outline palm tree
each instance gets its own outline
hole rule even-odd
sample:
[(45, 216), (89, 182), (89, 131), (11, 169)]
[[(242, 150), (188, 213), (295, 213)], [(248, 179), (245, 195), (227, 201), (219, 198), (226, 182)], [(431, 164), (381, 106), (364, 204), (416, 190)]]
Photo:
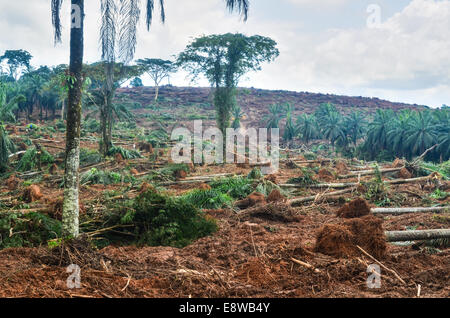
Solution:
[(14, 97), (7, 101), (7, 86), (0, 82), (0, 168), (2, 169), (8, 164), (9, 158), (9, 153), (14, 151), (14, 145), (9, 138), (7, 133), (3, 126), (3, 122), (6, 121), (15, 122), (14, 110), (17, 108), (17, 104), (25, 100), (25, 97), (22, 95), (18, 95)]
[(356, 147), (357, 140), (364, 134), (366, 127), (366, 121), (361, 112), (357, 111), (359, 112), (353, 112), (348, 116), (344, 119), (344, 125), (346, 128), (347, 133), (353, 144)]
[(338, 111), (334, 105), (335, 104), (327, 103), (323, 103), (322, 105), (321, 103), (315, 113), (315, 116), (319, 124), (323, 124), (326, 123), (327, 120), (331, 113), (337, 113)]
[(393, 151), (398, 158), (404, 155), (409, 156), (410, 154), (410, 149), (406, 147), (406, 141), (409, 135), (407, 131), (409, 127), (412, 114), (411, 110), (404, 110), (393, 118), (393, 122), (388, 129), (387, 136), (387, 141), (389, 146)]
[(438, 139), (439, 145), (437, 149), (440, 153), (440, 161), (442, 162), (444, 158), (447, 159), (450, 157), (450, 108), (444, 108), (435, 112), (435, 117), (437, 121), (437, 125), (436, 130), (438, 134)]
[(305, 143), (308, 144), (313, 139), (317, 138), (319, 133), (319, 129), (317, 124), (316, 117), (313, 115), (306, 114), (302, 114), (297, 118), (297, 122), (296, 124), (298, 132)]
[(244, 113), (239, 106), (235, 106), (232, 112), (233, 120), (231, 127), (234, 129), (239, 129), (241, 124), (240, 122), (241, 118), (245, 115)]
[(266, 127), (270, 129), (273, 128), (279, 128), (279, 123), (281, 119), (285, 116), (285, 112), (286, 110), (284, 105), (278, 104), (274, 104), (269, 106), (269, 112), (270, 113), (265, 116), (264, 116), (263, 120), (266, 124)]
[(392, 123), (391, 120), (394, 116), (393, 110), (385, 110), (377, 109), (374, 119), (369, 125), (366, 143), (370, 147), (369, 151), (373, 154), (377, 153), (378, 151), (387, 149), (388, 140), (387, 135)]
[(337, 142), (342, 145), (345, 144), (346, 136), (344, 129), (342, 120), (342, 116), (337, 112), (333, 111), (323, 117), (323, 121), (324, 121), (322, 130), (324, 137), (328, 139), (331, 143), (334, 148), (335, 143)]
[(289, 103), (287, 106), (286, 113), (287, 111), (286, 118), (286, 124), (284, 132), (284, 137), (283, 135), (284, 140), (288, 142), (288, 149), (289, 147), (289, 143), (298, 135), (298, 131), (297, 126), (294, 125), (292, 119), (292, 113), (294, 109), (293, 108)]
[[(84, 80), (82, 74), (84, 43), (84, 0), (71, 0), (73, 12), (70, 42), (69, 88), (68, 95), (66, 139), (66, 152), (63, 213), (63, 235), (77, 237), (79, 233), (79, 201), (78, 197), (80, 136), (82, 91)], [(122, 29), (120, 42), (124, 44), (121, 48), (121, 56), (126, 60), (131, 60), (134, 55), (136, 44), (136, 27), (140, 17), (139, 0), (123, 0), (121, 9), (124, 18), (123, 23), (127, 26)], [(102, 38), (111, 39), (111, 41), (102, 42), (102, 55), (111, 61), (115, 53), (115, 47), (111, 45), (115, 40), (115, 26), (112, 18), (118, 11), (114, 11), (113, 0), (102, 0), (102, 16), (103, 20), (102, 27)], [(63, 0), (51, 0), (52, 23), (54, 28), (55, 42), (59, 42), (61, 38), (61, 24), (60, 13)], [(226, 0), (226, 6), (231, 11), (238, 11), (247, 19), (249, 0)], [(146, 24), (148, 30), (152, 22), (155, 0), (146, 0)], [(165, 20), (164, 0), (159, 0), (162, 21)]]
[(405, 142), (405, 146), (411, 149), (411, 155), (419, 155), (425, 152), (424, 151), (438, 143), (437, 138), (436, 127), (434, 119), (430, 111), (423, 111), (421, 112), (417, 112), (412, 116), (410, 121), (408, 130), (406, 132), (408, 136)]

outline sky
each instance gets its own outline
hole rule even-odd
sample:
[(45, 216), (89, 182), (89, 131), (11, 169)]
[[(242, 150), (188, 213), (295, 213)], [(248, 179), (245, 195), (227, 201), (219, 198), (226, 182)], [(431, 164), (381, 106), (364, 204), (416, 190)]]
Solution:
[[(264, 64), (261, 71), (249, 74), (242, 79), (239, 86), (272, 89), (315, 92), (355, 96), (378, 97), (386, 100), (439, 107), (450, 102), (450, 0), (250, 0), (250, 11), (248, 21), (244, 23), (237, 14), (230, 14), (225, 8), (225, 0), (166, 0), (166, 24), (162, 24), (156, 18), (150, 32), (146, 30), (143, 15), (138, 32), (138, 43), (135, 58), (157, 58), (170, 59), (181, 51), (196, 37), (204, 35), (238, 32), (248, 35), (257, 34), (270, 37), (278, 43), (280, 55), (272, 64)], [(0, 1), (0, 54), (9, 49), (25, 49), (33, 55), (33, 66), (69, 63), (70, 0), (65, 0), (62, 13), (63, 29), (62, 44), (54, 45), (51, 21), (50, 0)], [(100, 0), (86, 0), (85, 41), (85, 62), (97, 62), (101, 56), (99, 41), (100, 15)], [(178, 86), (209, 86), (204, 79), (192, 84), (186, 73), (181, 72), (171, 77), (171, 84)], [(146, 76), (142, 76), (145, 85), (152, 85), (151, 80)]]

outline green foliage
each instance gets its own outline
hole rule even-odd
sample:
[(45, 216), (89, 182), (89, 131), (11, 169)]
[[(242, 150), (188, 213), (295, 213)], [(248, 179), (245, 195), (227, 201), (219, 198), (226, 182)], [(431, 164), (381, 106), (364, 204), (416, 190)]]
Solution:
[(115, 184), (123, 182), (127, 183), (135, 181), (133, 177), (129, 175), (123, 175), (119, 173), (115, 172), (111, 172), (95, 169), (97, 168), (92, 168), (92, 169), (80, 175), (80, 183), (83, 184), (91, 183), (92, 184), (102, 184), (104, 185)]
[(100, 133), (101, 130), (100, 123), (98, 120), (92, 118), (87, 120), (82, 123), (82, 127), (83, 131), (91, 133)]
[(224, 178), (218, 179), (211, 182), (210, 185), (213, 189), (225, 194), (229, 195), (232, 199), (241, 199), (246, 197), (253, 192), (252, 181), (246, 178), (238, 176), (239, 177), (234, 177)]
[(118, 152), (122, 157), (124, 159), (133, 159), (142, 158), (142, 157), (138, 151), (125, 149), (121, 147), (113, 147), (108, 151), (107, 155), (112, 157), (116, 155)]
[(309, 168), (303, 167), (301, 168), (302, 174), (302, 175), (298, 177), (292, 178), (287, 181), (288, 184), (297, 184), (306, 186), (319, 183), (314, 178), (315, 173)]
[(282, 104), (274, 104), (269, 106), (269, 114), (265, 115), (263, 119), (264, 122), (267, 128), (279, 128), (279, 123), (281, 119), (285, 116), (286, 112), (286, 105)]
[(196, 207), (184, 198), (173, 197), (159, 192), (150, 190), (150, 191), (143, 193), (134, 200), (131, 207), (121, 211), (119, 213), (115, 212), (108, 216), (107, 226), (122, 225), (128, 235), (122, 235), (119, 233), (110, 233), (106, 236), (111, 241), (135, 243), (140, 245), (184, 247), (191, 243), (197, 239), (211, 234), (217, 230), (217, 226), (214, 220), (206, 219), (203, 213)]
[(153, 147), (160, 147), (164, 144), (169, 140), (169, 136), (164, 128), (161, 127), (161, 128), (154, 130), (152, 130), (146, 138), (147, 142), (149, 142), (151, 143)]
[(231, 128), (235, 129), (239, 129), (241, 124), (241, 122), (240, 122), (243, 116), (245, 115), (239, 106), (235, 105), (235, 106), (232, 111), (233, 120), (231, 126)]
[(434, 199), (443, 200), (450, 196), (450, 193), (443, 191), (439, 189), (437, 189), (432, 193), (431, 192), (430, 197)]
[(261, 180), (258, 184), (255, 189), (255, 191), (264, 195), (267, 196), (274, 190), (278, 190), (282, 195), (287, 196), (288, 194), (287, 192), (277, 185), (268, 180)]
[(435, 164), (428, 162), (421, 162), (420, 165), (420, 169), (424, 171), (423, 175), (427, 175), (431, 172), (436, 172), (443, 176), (444, 179), (449, 180), (450, 180), (450, 160), (439, 164)]
[(80, 166), (85, 166), (100, 163), (103, 159), (103, 158), (100, 153), (96, 150), (92, 150), (84, 148), (80, 148)]
[(38, 246), (44, 244), (49, 240), (54, 239), (61, 236), (61, 229), (62, 227), (60, 222), (45, 215), (38, 213), (31, 213), (24, 215), (16, 213), (9, 213), (0, 213), (0, 249), (15, 247), (29, 247)]
[(371, 180), (365, 183), (363, 181), (362, 183), (367, 189), (365, 196), (367, 200), (374, 202), (378, 206), (384, 206), (390, 204), (390, 199), (388, 195), (388, 190), (385, 184), (382, 179), (382, 175), (377, 165), (375, 168), (375, 177)]
[(221, 192), (216, 189), (206, 190), (196, 189), (189, 192), (182, 196), (182, 199), (198, 208), (207, 209), (218, 209), (231, 206), (232, 198), (227, 194)]
[(37, 169), (45, 165), (52, 164), (54, 161), (54, 157), (42, 147), (39, 152), (35, 147), (28, 149), (19, 162), (16, 169), (23, 172), (30, 171)]
[(15, 151), (15, 146), (13, 142), (12, 142), (2, 124), (0, 124), (0, 171), (4, 170), (8, 164), (9, 160), (9, 154)]
[(260, 179), (264, 176), (263, 175), (260, 168), (256, 167), (254, 168), (253, 168), (251, 172), (248, 174), (247, 178), (252, 180), (255, 179)]
[(216, 119), (218, 127), (223, 132), (230, 124), (231, 112), (236, 105), (236, 88), (240, 78), (249, 71), (260, 71), (262, 62), (271, 62), (280, 54), (276, 46), (276, 42), (269, 38), (257, 35), (248, 37), (242, 34), (236, 33), (237, 34), (227, 33), (229, 34), (204, 36), (194, 39), (178, 57), (177, 64), (182, 67), (193, 76), (194, 81), (200, 75), (204, 75), (213, 87), (215, 87), (214, 96), (214, 103), (216, 110)]

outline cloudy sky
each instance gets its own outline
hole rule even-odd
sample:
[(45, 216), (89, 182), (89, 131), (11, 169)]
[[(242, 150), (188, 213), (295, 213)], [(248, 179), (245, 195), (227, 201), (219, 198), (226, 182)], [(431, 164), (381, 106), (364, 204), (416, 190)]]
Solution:
[[(181, 51), (195, 36), (231, 32), (241, 32), (249, 35), (258, 34), (270, 37), (277, 41), (281, 52), (280, 56), (274, 63), (265, 65), (261, 72), (250, 74), (241, 82), (241, 86), (261, 88), (341, 94), (345, 95), (377, 97), (390, 100), (428, 105), (434, 107), (450, 103), (450, 0), (250, 0), (251, 6), (249, 20), (244, 24), (237, 15), (230, 15), (225, 9), (224, 0), (166, 0), (166, 25), (161, 25), (157, 19), (149, 33), (145, 30), (143, 18), (139, 30), (136, 58), (152, 57), (169, 58)], [(63, 11), (63, 43), (54, 47), (49, 0), (0, 1), (0, 55), (7, 49), (26, 49), (33, 55), (32, 65), (55, 65), (68, 62), (69, 26), (69, 1), (65, 0)], [(86, 0), (85, 62), (94, 62), (100, 59), (99, 41), (100, 0)], [(180, 86), (192, 85), (183, 73), (172, 77), (171, 83)], [(144, 83), (150, 85), (150, 80), (144, 76)], [(203, 80), (194, 85), (208, 85)]]

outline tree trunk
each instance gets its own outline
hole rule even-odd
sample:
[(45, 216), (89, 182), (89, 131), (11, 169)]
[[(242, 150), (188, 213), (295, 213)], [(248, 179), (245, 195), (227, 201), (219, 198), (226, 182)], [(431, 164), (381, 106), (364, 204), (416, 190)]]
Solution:
[[(72, 7), (77, 6), (80, 10), (80, 16), (74, 19), (79, 19), (80, 25), (74, 23), (71, 28), (70, 51), (70, 68), (69, 66), (70, 75), (74, 77), (74, 84), (69, 87), (67, 113), (66, 146), (65, 171), (64, 184), (64, 195), (62, 219), (62, 231), (64, 237), (77, 237), (79, 234), (79, 170), (80, 136), (81, 119), (82, 95), (83, 75), (82, 77), (83, 56), (84, 42), (83, 44), (84, 0), (71, 0)], [(77, 9), (74, 13), (77, 14)]]
[(159, 94), (159, 86), (157, 83), (155, 86), (155, 97), (154, 101), (157, 102)]
[(64, 120), (65, 106), (65, 101), (62, 102), (61, 118), (62, 122)]
[(450, 229), (434, 229), (432, 230), (421, 230), (399, 231), (389, 231), (385, 232), (386, 241), (391, 242), (409, 241), (422, 240), (438, 239), (445, 238), (450, 238)]
[(416, 213), (437, 212), (441, 212), (450, 211), (450, 206), (446, 206), (448, 207), (419, 207), (397, 208), (373, 208), (372, 207), (371, 212), (375, 214), (395, 214)]

